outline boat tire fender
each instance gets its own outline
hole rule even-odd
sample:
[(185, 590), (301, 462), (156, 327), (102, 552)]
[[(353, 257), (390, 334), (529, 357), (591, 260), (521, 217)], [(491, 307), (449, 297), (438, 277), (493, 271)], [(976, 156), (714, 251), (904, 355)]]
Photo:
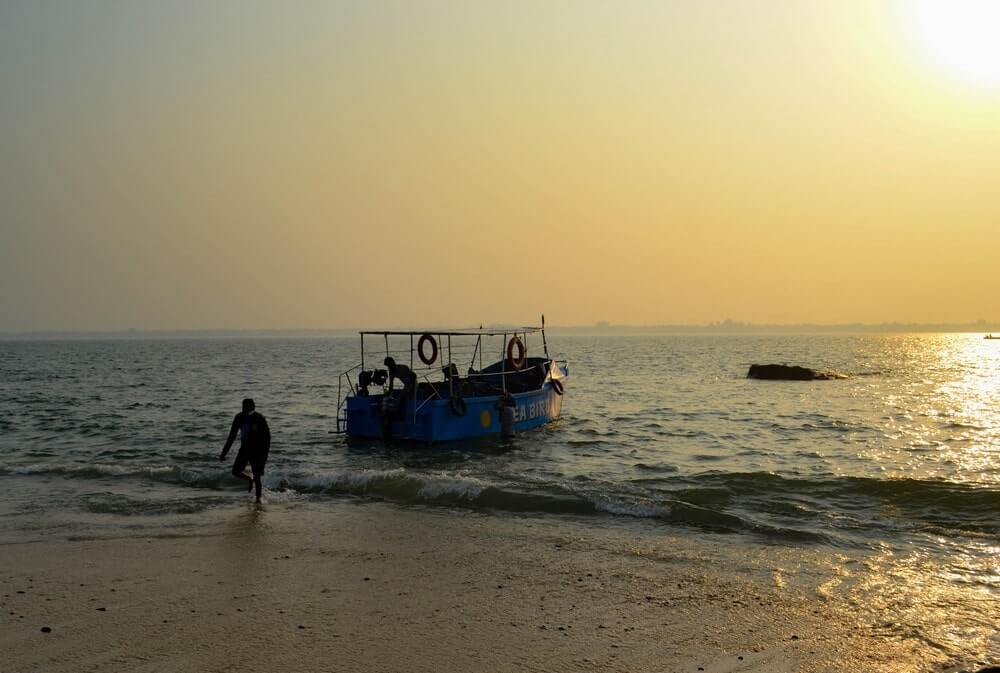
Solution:
[[(438, 346), (435, 339), (431, 334), (425, 333), (420, 338), (417, 345), (418, 355), (421, 361), (426, 365), (431, 365), (436, 361), (438, 353)], [(429, 342), (431, 347), (431, 352), (429, 356), (425, 354), (424, 345)]]
[(453, 414), (460, 417), (465, 415), (467, 412), (467, 405), (465, 401), (462, 397), (456, 395), (449, 398), (449, 407)]
[(564, 387), (561, 381), (557, 379), (553, 379), (551, 380), (553, 390), (559, 395), (563, 395), (564, 391)]
[[(523, 343), (519, 337), (515, 335), (509, 341), (507, 347), (507, 360), (513, 370), (519, 371), (526, 365), (526, 349)], [(514, 354), (515, 348), (517, 352), (516, 358)]]

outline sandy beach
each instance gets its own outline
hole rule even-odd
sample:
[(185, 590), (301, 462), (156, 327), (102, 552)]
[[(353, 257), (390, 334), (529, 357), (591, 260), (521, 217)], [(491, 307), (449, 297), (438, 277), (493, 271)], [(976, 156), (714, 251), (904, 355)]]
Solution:
[(779, 572), (749, 544), (742, 562), (727, 561), (718, 544), (674, 531), (655, 536), (565, 517), (493, 517), (465, 512), (405, 510), (379, 502), (314, 509), (306, 504), (274, 504), (259, 512), (243, 504), (220, 512), (216, 535), (39, 542), (3, 545), (0, 575), (0, 648), (4, 672), (57, 671), (672, 671), (922, 671), (946, 667), (939, 653), (917, 641), (880, 636), (846, 609), (823, 599), (813, 579), (799, 575), (793, 562)]

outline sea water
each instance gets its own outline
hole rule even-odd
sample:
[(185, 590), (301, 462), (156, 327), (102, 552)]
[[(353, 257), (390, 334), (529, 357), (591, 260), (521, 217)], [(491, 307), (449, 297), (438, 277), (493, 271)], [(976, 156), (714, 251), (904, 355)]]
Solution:
[[(272, 429), (273, 444), (265, 478), (265, 501), (277, 507), (381, 500), (403, 507), (441, 507), (493, 516), (541, 515), (583, 518), (597, 525), (631, 527), (635, 535), (684, 534), (713, 540), (737, 556), (744, 544), (765, 545), (777, 564), (803, 549), (830, 560), (822, 590), (847, 596), (861, 607), (884, 612), (887, 622), (950, 651), (973, 639), (1000, 654), (1000, 426), (1000, 343), (969, 334), (891, 335), (647, 336), (549, 337), (549, 348), (566, 354), (571, 372), (560, 421), (508, 440), (498, 438), (431, 446), (348, 441), (336, 431), (339, 374), (358, 363), (358, 338), (0, 341), (0, 543), (129, 535), (185, 535), (211, 530), (222, 514), (250, 496), (228, 473), (236, 448), (222, 464), (219, 453), (242, 397), (253, 396)], [(745, 378), (750, 363), (789, 363), (842, 372), (845, 379), (808, 382), (757, 381)]]

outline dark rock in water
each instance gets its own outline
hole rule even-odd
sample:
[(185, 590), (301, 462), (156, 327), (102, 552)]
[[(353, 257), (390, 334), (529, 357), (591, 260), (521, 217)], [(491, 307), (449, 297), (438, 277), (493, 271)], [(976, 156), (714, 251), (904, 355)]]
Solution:
[(779, 364), (769, 364), (765, 365), (751, 364), (747, 374), (747, 378), (767, 380), (794, 380), (803, 381), (841, 379), (848, 378), (844, 375), (833, 372), (827, 372), (799, 366)]

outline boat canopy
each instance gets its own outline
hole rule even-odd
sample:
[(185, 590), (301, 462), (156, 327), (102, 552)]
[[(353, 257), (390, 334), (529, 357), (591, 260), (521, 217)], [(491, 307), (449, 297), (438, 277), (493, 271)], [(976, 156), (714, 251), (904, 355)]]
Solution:
[(549, 361), (543, 321), (542, 326), (494, 326), (464, 329), (380, 330), (360, 330), (360, 362), (347, 372), (373, 370), (383, 367), (383, 358), (392, 358), (396, 364), (405, 364), (423, 380), (428, 381), (432, 378), (447, 381), (453, 376), (474, 376), (496, 362), (495, 372), (502, 374), (513, 373), (525, 367), (528, 359), (544, 354), (544, 360)]
[(541, 333), (545, 327), (537, 326), (520, 326), (498, 327), (494, 326), (485, 328), (451, 329), (442, 330), (434, 328), (413, 330), (367, 330), (358, 332), (362, 336), (420, 336), (427, 334), (438, 336), (503, 336), (514, 334), (524, 334)]

